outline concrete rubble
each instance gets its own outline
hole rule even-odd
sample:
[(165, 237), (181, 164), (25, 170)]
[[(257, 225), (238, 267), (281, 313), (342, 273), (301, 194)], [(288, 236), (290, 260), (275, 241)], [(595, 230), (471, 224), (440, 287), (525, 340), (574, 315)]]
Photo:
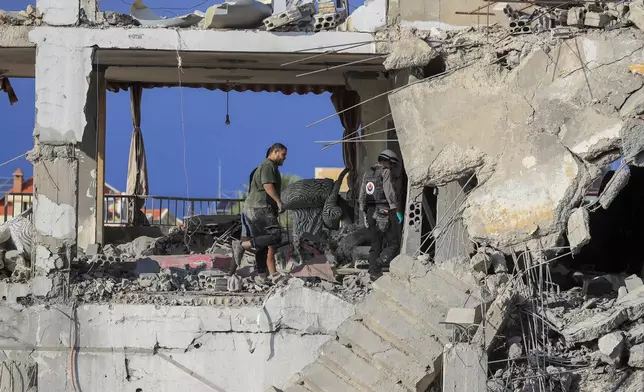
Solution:
[[(385, 275), (373, 282), (364, 269), (369, 250), (368, 229), (339, 220), (346, 213), (339, 207), (335, 185), (329, 180), (305, 180), (291, 189), (311, 185), (313, 199), (291, 200), (289, 192), (283, 192), (286, 209), (319, 216), (312, 226), (276, 249), (277, 272), (264, 280), (255, 279), (252, 251), (233, 272), (231, 241), (240, 237), (239, 216), (194, 216), (162, 235), (128, 237), (76, 252), (77, 235), (73, 223), (60, 230), (58, 222), (78, 219), (78, 187), (62, 190), (70, 204), (53, 203), (54, 186), (39, 191), (35, 205), (42, 210), (29, 229), (37, 245), (20, 243), (9, 222), (0, 227), (1, 268), (0, 294), (8, 305), (1, 308), (0, 339), (25, 346), (5, 348), (3, 361), (12, 374), (44, 368), (37, 378), (67, 386), (69, 352), (83, 354), (79, 367), (106, 369), (104, 390), (146, 390), (164, 383), (187, 390), (257, 390), (271, 384), (270, 392), (338, 392), (342, 391), (403, 392), (490, 390), (498, 392), (644, 390), (644, 282), (639, 246), (642, 220), (640, 179), (644, 144), (644, 1), (627, 4), (578, 2), (559, 6), (536, 6), (525, 12), (505, 4), (506, 25), (451, 30), (403, 28), (395, 22), (374, 33), (387, 73), (399, 86), (387, 95), (411, 192), (433, 188), (436, 206), (422, 205), (436, 215), (430, 229), (420, 227), (418, 237), (434, 240), (431, 245), (407, 249), (384, 267)], [(333, 1), (274, 3), (269, 17), (267, 2), (228, 2), (211, 7), (205, 15), (193, 13), (173, 18), (100, 12), (97, 18), (80, 17), (80, 25), (98, 27), (144, 25), (151, 28), (222, 28), (221, 9), (231, 10), (230, 19), (245, 3), (259, 10), (244, 27), (280, 33), (347, 29), (357, 21)], [(41, 180), (53, 172), (57, 179), (80, 171), (73, 146), (61, 146), (50, 127), (38, 125), (38, 137), (45, 141), (30, 154)], [(0, 24), (24, 26), (47, 24), (52, 16), (32, 8), (23, 13), (0, 13)], [(193, 376), (189, 381), (159, 371), (157, 359)], [(221, 386), (198, 379), (193, 374), (223, 374)], [(601, 183), (593, 200), (587, 199), (589, 186), (599, 179)], [(330, 199), (341, 212), (325, 215)], [(613, 169), (609, 181), (601, 177), (609, 163)], [(379, 2), (368, 1), (356, 14)], [(124, 366), (111, 366), (115, 355)], [(262, 370), (248, 376), (251, 365)], [(411, 202), (414, 216), (423, 216)], [(620, 236), (630, 243), (615, 243)]]
[[(530, 246), (552, 247), (559, 243), (571, 214), (583, 199), (585, 190), (600, 173), (600, 168), (625, 154), (634, 156), (639, 152), (632, 120), (618, 110), (631, 100), (644, 84), (644, 78), (629, 72), (628, 67), (641, 61), (639, 53), (644, 32), (634, 28), (575, 32), (578, 50), (565, 40), (542, 40), (539, 33), (508, 37), (503, 28), (491, 28), (486, 32), (473, 29), (460, 32), (449, 32), (445, 44), (434, 46), (449, 72), (393, 92), (389, 99), (410, 181), (417, 186), (440, 186), (475, 175), (478, 185), (469, 193), (463, 206), (462, 216), (470, 238), (506, 251), (514, 246), (528, 242)], [(602, 205), (609, 208), (611, 199), (629, 180), (619, 177), (603, 195)], [(624, 135), (630, 135), (629, 150), (622, 149)], [(433, 102), (433, 111), (427, 111), (419, 102)], [(433, 129), (431, 136), (423, 131), (427, 127)], [(468, 107), (466, 116), (460, 108)]]

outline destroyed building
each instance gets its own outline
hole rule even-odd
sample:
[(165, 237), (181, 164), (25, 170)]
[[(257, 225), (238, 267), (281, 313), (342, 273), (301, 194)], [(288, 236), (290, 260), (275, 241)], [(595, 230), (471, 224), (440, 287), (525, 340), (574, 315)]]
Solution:
[[(95, 0), (41, 0), (25, 11), (0, 11), (0, 88), (15, 102), (11, 78), (35, 78), (36, 88), (34, 149), (27, 155), (34, 166), (33, 207), (0, 226), (0, 241), (14, 245), (3, 253), (6, 276), (2, 281), (1, 333), (3, 366), (0, 391), (285, 391), (289, 392), (394, 391), (641, 391), (644, 387), (644, 265), (638, 245), (644, 234), (639, 196), (644, 191), (641, 154), (644, 149), (644, 3), (637, 1), (507, 2), (419, 0), (371, 0), (351, 11), (346, 2), (300, 3), (236, 1), (174, 18), (161, 18), (137, 0), (129, 16), (101, 9)], [(361, 176), (385, 147), (400, 152), (404, 163), (405, 217), (401, 255), (391, 262), (388, 273), (373, 283), (356, 273), (339, 281), (332, 259), (359, 250), (361, 230), (333, 230), (339, 249), (311, 249), (310, 258), (268, 288), (246, 280), (232, 281), (223, 272), (231, 262), (226, 248), (235, 224), (206, 216), (193, 217), (155, 239), (143, 235), (131, 242), (111, 243), (105, 180), (106, 92), (178, 86), (224, 90), (298, 93), (332, 92), (346, 140), (357, 137), (360, 142), (342, 144), (351, 204)], [(136, 191), (125, 202), (137, 207)]]

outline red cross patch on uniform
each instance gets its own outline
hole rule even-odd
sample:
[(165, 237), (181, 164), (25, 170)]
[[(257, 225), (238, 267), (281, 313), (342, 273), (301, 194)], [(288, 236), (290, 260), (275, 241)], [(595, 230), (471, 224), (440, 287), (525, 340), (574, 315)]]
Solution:
[(365, 190), (368, 195), (373, 195), (375, 191), (375, 186), (373, 182), (368, 182), (365, 187)]

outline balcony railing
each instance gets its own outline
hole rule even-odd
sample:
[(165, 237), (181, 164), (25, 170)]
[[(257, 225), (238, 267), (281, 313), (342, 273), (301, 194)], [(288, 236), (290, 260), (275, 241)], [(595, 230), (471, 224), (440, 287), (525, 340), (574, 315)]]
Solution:
[[(172, 227), (182, 225), (184, 217), (196, 215), (241, 215), (243, 199), (203, 198), (192, 198), (157, 196), (105, 195), (104, 200), (104, 224), (108, 226), (151, 226)], [(31, 208), (33, 203), (33, 195), (29, 193), (7, 193), (4, 200), (4, 216), (0, 215), (4, 222)], [(288, 230), (291, 225), (289, 211), (280, 216), (280, 221), (283, 228)]]
[(14, 217), (18, 216), (23, 212), (27, 210), (32, 207), (33, 197), (31, 193), (6, 193), (4, 199), (4, 206), (3, 223), (10, 219)]
[(196, 198), (191, 198), (156, 196), (107, 195), (106, 194), (104, 206), (104, 224), (114, 226), (128, 225), (171, 226), (178, 226), (182, 224), (182, 219), (187, 216), (198, 215), (237, 215), (241, 213), (242, 199)]

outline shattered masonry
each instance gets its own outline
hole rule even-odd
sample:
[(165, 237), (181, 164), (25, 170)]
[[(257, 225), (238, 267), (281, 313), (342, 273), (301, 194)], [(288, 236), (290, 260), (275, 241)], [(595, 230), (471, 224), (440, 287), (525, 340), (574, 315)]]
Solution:
[[(380, 391), (595, 391), (644, 389), (644, 286), (641, 254), (644, 130), (644, 2), (580, 2), (521, 10), (515, 3), (487, 5), (474, 0), (453, 3), (371, 0), (351, 13), (334, 2), (300, 3), (287, 10), (285, 2), (236, 2), (223, 17), (221, 6), (164, 19), (137, 0), (128, 15), (102, 10), (91, 0), (43, 0), (21, 12), (0, 11), (0, 82), (9, 95), (9, 77), (36, 77), (36, 146), (27, 156), (34, 165), (34, 210), (0, 226), (0, 241), (15, 248), (0, 251), (4, 280), (0, 282), (2, 359), (9, 376), (0, 378), (0, 390), (19, 377), (22, 390), (65, 391), (71, 381), (77, 390), (207, 390), (308, 392)], [(198, 216), (166, 234), (99, 246), (95, 197), (98, 100), (110, 71), (93, 63), (103, 48), (166, 52), (228, 52), (292, 54), (308, 47), (363, 42), (369, 44), (350, 53), (362, 58), (382, 56), (377, 71), (339, 71), (336, 79), (360, 95), (363, 126), (390, 112), (408, 180), (404, 252), (389, 265), (389, 273), (372, 283), (365, 273), (340, 272), (342, 266), (360, 267), (368, 252), (365, 228), (337, 223), (346, 212), (329, 180), (317, 199), (296, 207), (303, 221), (316, 214), (322, 218), (299, 227), (298, 252), (279, 251), (276, 257), (281, 273), (261, 282), (241, 273), (230, 277), (230, 241), (239, 224), (237, 219), (214, 222)], [(355, 172), (364, 171), (388, 142), (358, 143)], [(2, 52), (5, 48), (35, 56), (35, 64), (12, 64)], [(475, 14), (489, 10), (496, 25), (484, 27)], [(249, 254), (240, 269), (252, 270)], [(334, 81), (329, 73), (314, 77)]]

